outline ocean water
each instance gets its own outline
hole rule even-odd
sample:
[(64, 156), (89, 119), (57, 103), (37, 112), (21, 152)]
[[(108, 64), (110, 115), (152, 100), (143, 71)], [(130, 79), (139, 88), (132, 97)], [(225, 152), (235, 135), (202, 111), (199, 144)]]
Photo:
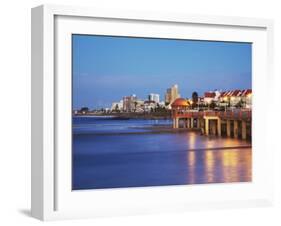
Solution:
[(229, 138), (223, 138), (202, 136), (197, 132), (192, 131), (179, 133), (158, 133), (151, 129), (152, 127), (171, 126), (171, 120), (147, 120), (139, 119), (119, 120), (107, 117), (84, 117), (73, 117), (72, 184), (72, 189), (90, 189), (113, 188), (192, 184), (217, 183), (242, 182), (247, 182), (251, 181), (252, 171), (252, 153), (249, 141), (245, 141)]

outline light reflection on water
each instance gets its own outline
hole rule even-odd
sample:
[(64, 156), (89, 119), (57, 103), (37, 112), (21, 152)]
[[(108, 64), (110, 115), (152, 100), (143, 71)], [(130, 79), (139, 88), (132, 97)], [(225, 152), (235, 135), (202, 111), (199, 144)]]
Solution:
[(205, 179), (207, 183), (211, 183), (214, 182), (214, 178), (215, 174), (214, 170), (215, 162), (214, 155), (214, 151), (207, 150), (206, 152), (205, 150), (205, 156), (204, 160), (206, 168), (205, 166)]
[[(203, 151), (202, 156), (204, 160), (204, 175), (206, 183), (225, 182), (251, 181), (251, 170), (252, 166), (251, 159), (251, 149), (249, 148), (247, 149), (236, 149), (214, 150), (209, 150)], [(192, 167), (195, 168), (198, 163), (195, 161), (193, 156), (190, 160), (189, 158), (188, 161), (193, 163)], [(193, 184), (195, 180), (193, 177), (192, 181), (188, 181)], [(199, 178), (199, 183), (202, 182)], [(196, 176), (197, 174), (192, 173)], [(189, 162), (189, 167), (191, 164)], [(198, 176), (200, 177), (200, 172)]]
[[(252, 170), (252, 152), (250, 147), (245, 148), (251, 142), (227, 138), (206, 137), (194, 132), (166, 134), (148, 134), (132, 135), (124, 134), (112, 135), (112, 129), (109, 135), (104, 134), (100, 136), (96, 133), (75, 133), (73, 137), (73, 189), (107, 188), (126, 187), (149, 186), (190, 184), (215, 183), (238, 182), (244, 182), (251, 181)], [(226, 149), (215, 149), (213, 148), (229, 147)]]
[(195, 172), (196, 160), (196, 156), (195, 151), (189, 151), (187, 154), (187, 162), (189, 170), (188, 171), (187, 177), (186, 180), (187, 178), (187, 183), (192, 184), (196, 183), (195, 182)]
[[(251, 181), (251, 170), (252, 166), (251, 157), (251, 148), (243, 149), (207, 150), (205, 151), (187, 151), (187, 163), (189, 170), (188, 169), (187, 184), (202, 183), (242, 182)], [(200, 170), (196, 172), (196, 168), (200, 167), (204, 168), (201, 175)], [(200, 159), (201, 157), (203, 164), (201, 164), (200, 160), (196, 161), (196, 159)]]

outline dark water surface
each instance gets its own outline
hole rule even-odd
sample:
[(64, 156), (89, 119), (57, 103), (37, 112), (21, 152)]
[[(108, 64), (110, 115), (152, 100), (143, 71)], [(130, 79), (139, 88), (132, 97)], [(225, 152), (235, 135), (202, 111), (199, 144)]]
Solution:
[(139, 119), (121, 120), (117, 120), (112, 118), (94, 117), (73, 117), (73, 189), (111, 188), (149, 186), (192, 184), (234, 182), (246, 182), (251, 181), (252, 157), (250, 142), (229, 138), (222, 138), (201, 136), (198, 132), (169, 133), (151, 133), (151, 126), (166, 126), (171, 125), (171, 120), (143, 120)]

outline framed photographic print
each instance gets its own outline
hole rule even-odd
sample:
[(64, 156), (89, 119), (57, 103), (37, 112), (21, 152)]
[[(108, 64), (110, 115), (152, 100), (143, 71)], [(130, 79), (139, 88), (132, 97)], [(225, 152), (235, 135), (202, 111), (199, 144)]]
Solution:
[(44, 220), (119, 215), (200, 209), (270, 205), (272, 201), (272, 166), (272, 150), (269, 146), (267, 133), (268, 101), (264, 93), (272, 93), (272, 20), (226, 17), (163, 14), (109, 11), (72, 7), (45, 5), (32, 9), (32, 216)]

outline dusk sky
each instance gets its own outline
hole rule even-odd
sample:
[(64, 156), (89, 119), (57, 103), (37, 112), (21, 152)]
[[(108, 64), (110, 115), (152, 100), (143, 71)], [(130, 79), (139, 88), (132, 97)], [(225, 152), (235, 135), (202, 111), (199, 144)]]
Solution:
[(73, 108), (76, 109), (87, 106), (91, 109), (96, 108), (100, 108), (111, 107), (111, 103), (121, 100), (123, 96), (135, 94), (141, 99), (147, 99), (148, 93), (158, 93), (162, 102), (167, 88), (178, 83), (180, 93), (182, 97), (190, 98), (193, 91), (197, 91), (200, 96), (206, 91), (216, 90), (221, 90), (244, 89), (251, 88), (252, 61), (251, 44), (247, 43), (218, 42), (202, 41), (135, 38), (83, 35), (73, 35)]

